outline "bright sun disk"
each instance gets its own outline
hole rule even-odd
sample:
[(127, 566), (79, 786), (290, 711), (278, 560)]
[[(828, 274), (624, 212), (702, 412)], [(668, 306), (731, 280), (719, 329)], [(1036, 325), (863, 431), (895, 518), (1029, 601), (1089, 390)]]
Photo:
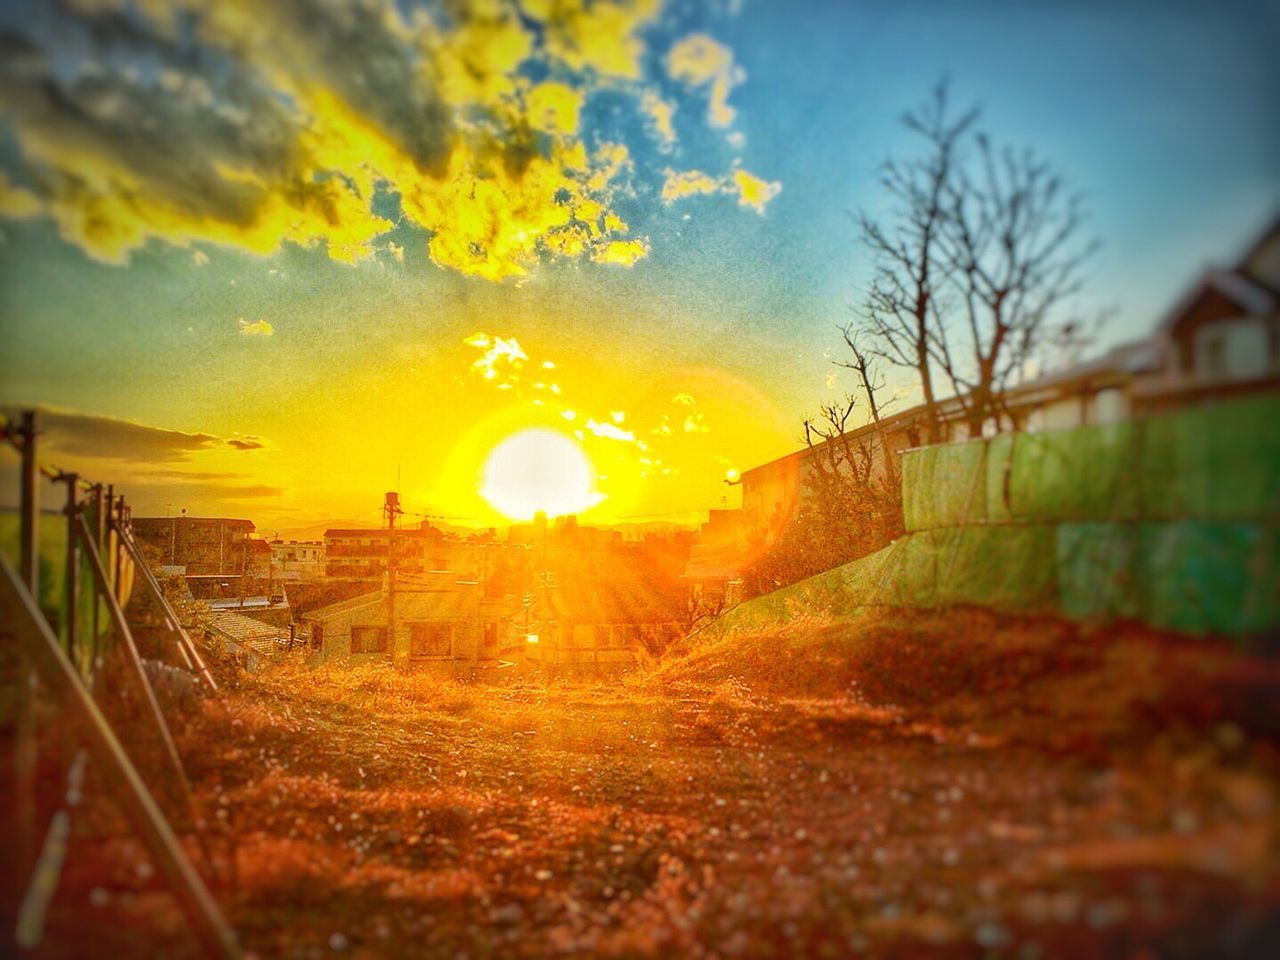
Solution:
[(490, 452), (483, 466), (480, 493), (494, 508), (512, 520), (529, 520), (539, 511), (555, 516), (579, 513), (599, 503), (604, 497), (595, 490), (596, 472), (585, 452), (568, 436), (551, 429), (531, 428), (516, 433), (502, 441)]

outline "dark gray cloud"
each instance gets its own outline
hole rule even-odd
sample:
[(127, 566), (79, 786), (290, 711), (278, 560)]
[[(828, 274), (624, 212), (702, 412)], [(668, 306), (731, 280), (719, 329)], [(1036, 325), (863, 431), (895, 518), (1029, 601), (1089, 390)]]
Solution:
[[(166, 463), (187, 461), (193, 453), (226, 445), (238, 450), (253, 450), (265, 448), (262, 437), (247, 435), (224, 438), (208, 433), (171, 430), (117, 418), (51, 408), (39, 410), (38, 417), (41, 449), (70, 456), (117, 460), (132, 463)], [(237, 474), (160, 469), (149, 475), (171, 479), (218, 480), (234, 478)]]
[(179, 462), (188, 460), (192, 453), (214, 448), (223, 442), (219, 436), (199, 432), (191, 433), (155, 427), (117, 418), (59, 410), (41, 410), (37, 416), (43, 449), (72, 456), (112, 459), (130, 462)]
[(271, 40), (272, 53), (298, 77), (322, 82), (333, 88), (352, 108), (373, 122), (413, 158), (421, 170), (438, 176), (444, 170), (453, 134), (450, 110), (437, 94), (430, 77), (430, 66), (409, 40), (384, 19), (378, 5), (337, 0), (274, 0), (262, 6), (263, 23), (262, 36)]
[(296, 179), (301, 160), (297, 145), (300, 125), (279, 100), (237, 73), (217, 82), (191, 68), (165, 65), (144, 81), (141, 74), (89, 62), (71, 79), (61, 79), (51, 58), (35, 42), (11, 29), (0, 31), (0, 102), (7, 116), (33, 148), (36, 159), (26, 172), (39, 193), (58, 194), (101, 188), (84, 182), (64, 164), (42, 162), (44, 155), (73, 155), (92, 164), (103, 176), (125, 181), (116, 185), (122, 192), (143, 187), (148, 202), (160, 203), (186, 217), (207, 217), (239, 227), (253, 222), (272, 188)]
[(226, 501), (271, 499), (285, 494), (284, 488), (270, 485), (223, 481), (185, 481), (175, 478), (165, 481), (135, 480), (124, 480), (116, 484), (117, 490), (125, 495), (128, 500), (140, 504), (176, 501), (186, 504), (210, 503)]

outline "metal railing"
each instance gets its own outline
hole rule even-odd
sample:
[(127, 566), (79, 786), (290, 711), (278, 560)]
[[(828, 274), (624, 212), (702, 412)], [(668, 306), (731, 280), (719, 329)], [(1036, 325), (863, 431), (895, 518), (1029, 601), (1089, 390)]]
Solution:
[[(187, 917), (193, 934), (208, 957), (239, 957), (234, 936), (201, 877), (194, 868), (159, 803), (98, 703), (124, 692), (96, 683), (108, 658), (121, 664), (129, 694), (142, 707), (139, 723), (161, 747), (157, 781), (178, 812), (189, 820), (201, 850), (204, 844), (182, 761), (148, 675), (124, 609), (138, 584), (155, 599), (182, 666), (211, 692), (218, 690), (215, 679), (132, 537), (129, 505), (110, 486), (87, 482), (76, 474), (40, 467), (37, 456), (39, 430), (35, 411), (26, 411), (0, 425), (0, 437), (21, 455), (18, 568), (0, 552), (0, 641), (14, 653), (14, 838), (10, 874), (16, 882), (5, 894), (14, 898), (12, 946), (28, 952), (41, 945), (46, 913), (60, 882), (74, 808), (81, 802), (87, 768), (96, 772)], [(36, 789), (40, 744), (36, 704), (45, 698), (56, 703), (58, 720), (72, 731), (76, 747), (66, 765), (67, 789), (59, 808), (42, 820)], [(61, 590), (42, 591), (39, 478), (43, 477), (67, 489), (63, 511), (66, 535)], [(135, 751), (146, 739), (131, 732), (129, 741)]]

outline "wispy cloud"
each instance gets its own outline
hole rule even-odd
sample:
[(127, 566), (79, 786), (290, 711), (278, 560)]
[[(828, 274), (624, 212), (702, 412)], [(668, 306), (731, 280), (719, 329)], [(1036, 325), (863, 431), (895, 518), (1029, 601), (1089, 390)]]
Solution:
[(473, 374), (501, 389), (509, 389), (519, 382), (521, 372), (529, 358), (516, 339), (490, 335), (482, 332), (477, 332), (462, 341), (466, 345), (482, 351), (481, 356), (471, 363), (470, 370)]
[(630, 443), (635, 442), (636, 437), (634, 433), (609, 422), (601, 422), (594, 419), (588, 419), (584, 425), (585, 430), (597, 437), (605, 438)]
[(734, 196), (740, 206), (751, 208), (757, 213), (763, 215), (768, 204), (782, 189), (782, 183), (775, 181), (768, 181), (740, 168), (722, 177), (713, 177), (699, 170), (676, 171), (669, 168), (665, 171), (665, 178), (661, 192), (661, 198), (667, 205), (692, 196), (716, 194)]
[(683, 38), (672, 47), (667, 56), (667, 72), (673, 79), (706, 91), (708, 98), (707, 121), (714, 127), (728, 127), (736, 118), (736, 110), (727, 102), (734, 87), (746, 79), (745, 71), (736, 65), (732, 51), (705, 33), (694, 33)]
[(237, 322), (239, 326), (240, 334), (247, 336), (251, 336), (270, 337), (274, 335), (274, 328), (272, 324), (266, 320), (260, 319), (256, 321), (247, 321), (243, 318), (239, 318)]

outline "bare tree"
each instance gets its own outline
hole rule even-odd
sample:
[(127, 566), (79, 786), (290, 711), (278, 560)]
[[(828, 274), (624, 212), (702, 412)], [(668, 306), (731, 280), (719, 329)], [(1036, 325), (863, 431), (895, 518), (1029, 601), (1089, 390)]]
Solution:
[(849, 427), (857, 406), (857, 398), (848, 394), (840, 400), (821, 405), (818, 416), (803, 421), (804, 439), (810, 452), (802, 482), (806, 488), (770, 549), (745, 573), (749, 593), (761, 593), (835, 567), (879, 549), (901, 533), (901, 505), (896, 483), (875, 470), (877, 437), (872, 434), (854, 438)]
[[(953, 120), (945, 81), (926, 105), (904, 116), (904, 125), (925, 141), (921, 158), (888, 161), (881, 181), (894, 210), (879, 221), (864, 213), (858, 218), (862, 240), (876, 261), (856, 330), (870, 338), (869, 351), (894, 365), (911, 370), (921, 387), (929, 442), (944, 439), (937, 405), (940, 391), (950, 391), (963, 412), (971, 436), (980, 436), (987, 421), (1007, 413), (1006, 389), (1027, 373), (1048, 347), (1085, 328), (1076, 317), (1062, 319), (1063, 308), (1080, 289), (1083, 265), (1097, 245), (1079, 240), (1084, 220), (1080, 195), (1069, 195), (1059, 174), (1031, 152), (994, 148), (986, 135), (975, 131), (979, 111), (973, 108)], [(852, 350), (855, 341), (846, 331), (846, 341)]]
[(888, 388), (888, 382), (869, 350), (863, 346), (857, 329), (854, 324), (847, 324), (841, 330), (845, 342), (853, 360), (835, 360), (836, 365), (852, 371), (856, 374), (859, 386), (863, 392), (871, 421), (879, 438), (886, 482), (896, 487), (898, 475), (897, 462), (881, 427), (881, 421), (883, 410), (893, 402), (895, 398), (881, 399), (882, 392)]
[(934, 355), (963, 404), (970, 437), (981, 436), (986, 422), (1009, 412), (1004, 401), (1007, 389), (1025, 375), (1050, 344), (1059, 344), (1083, 326), (1077, 317), (1059, 318), (1064, 306), (1082, 287), (1082, 266), (1098, 245), (1080, 241), (1084, 221), (1081, 196), (1065, 192), (1063, 182), (1050, 166), (1029, 151), (995, 150), (986, 136), (977, 135), (975, 171), (959, 167), (946, 191), (946, 210), (940, 246), (959, 315), (937, 326)]
[(978, 117), (974, 109), (952, 120), (946, 83), (940, 83), (928, 103), (904, 115), (903, 124), (926, 141), (923, 157), (888, 161), (882, 170), (881, 185), (894, 207), (892, 213), (878, 221), (863, 211), (857, 219), (863, 243), (875, 258), (875, 271), (863, 302), (863, 328), (874, 345), (871, 350), (891, 364), (913, 371), (922, 391), (929, 442), (942, 440), (933, 372), (942, 287), (947, 283), (948, 263), (942, 259), (940, 247), (960, 144)]

